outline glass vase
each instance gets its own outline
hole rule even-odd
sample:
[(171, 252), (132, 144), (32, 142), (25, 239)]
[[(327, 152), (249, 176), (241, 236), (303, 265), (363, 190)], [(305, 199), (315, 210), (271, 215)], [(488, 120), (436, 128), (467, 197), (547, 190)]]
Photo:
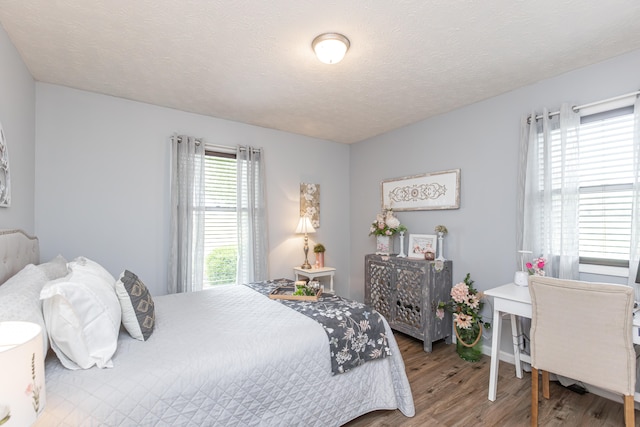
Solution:
[(461, 359), (471, 362), (476, 362), (480, 360), (483, 354), (482, 351), (482, 327), (478, 324), (474, 324), (470, 329), (463, 329), (456, 327), (456, 351)]

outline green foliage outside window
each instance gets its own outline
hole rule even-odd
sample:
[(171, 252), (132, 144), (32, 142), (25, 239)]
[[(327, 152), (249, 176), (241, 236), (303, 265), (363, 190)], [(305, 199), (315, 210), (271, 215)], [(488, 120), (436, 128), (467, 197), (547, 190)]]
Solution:
[(232, 284), (236, 282), (237, 260), (237, 248), (234, 246), (226, 246), (213, 249), (206, 258), (206, 275), (209, 286), (225, 284)]

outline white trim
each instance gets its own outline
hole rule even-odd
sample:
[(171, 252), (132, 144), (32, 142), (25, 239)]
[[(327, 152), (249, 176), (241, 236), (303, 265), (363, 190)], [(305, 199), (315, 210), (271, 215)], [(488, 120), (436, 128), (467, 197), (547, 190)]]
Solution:
[(622, 267), (608, 266), (589, 264), (579, 264), (579, 272), (582, 273), (595, 274), (608, 276), (621, 277), (629, 277), (629, 268)]

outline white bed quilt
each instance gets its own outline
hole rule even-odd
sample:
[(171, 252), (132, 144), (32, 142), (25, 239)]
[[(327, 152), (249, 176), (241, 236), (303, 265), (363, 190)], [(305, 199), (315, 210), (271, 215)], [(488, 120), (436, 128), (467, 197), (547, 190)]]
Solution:
[(156, 327), (148, 341), (138, 341), (121, 332), (117, 351), (113, 358), (114, 368), (68, 371), (50, 354), (46, 366), (46, 407), (36, 426), (282, 426), (293, 425), (316, 426), (337, 426), (373, 410), (398, 408), (408, 417), (415, 415), (413, 399), (398, 346), (387, 323), (391, 357), (370, 362), (344, 374), (332, 376), (327, 335), (318, 323), (244, 286), (230, 285), (195, 293), (155, 297)]

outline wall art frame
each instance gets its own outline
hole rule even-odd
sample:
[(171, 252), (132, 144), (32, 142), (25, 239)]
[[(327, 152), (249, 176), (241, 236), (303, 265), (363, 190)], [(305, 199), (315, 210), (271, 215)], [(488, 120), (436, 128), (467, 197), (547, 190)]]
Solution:
[(429, 248), (434, 254), (436, 250), (437, 240), (437, 235), (415, 234), (410, 234), (409, 238), (407, 256), (408, 258), (419, 259), (425, 259), (425, 253)]
[(391, 208), (396, 211), (459, 209), (460, 205), (460, 169), (448, 170), (390, 179), (381, 182), (382, 204), (382, 209)]
[(320, 227), (320, 184), (300, 183), (300, 216), (308, 216), (314, 228), (316, 229)]
[(1, 123), (0, 126), (0, 207), (10, 207), (11, 199), (11, 185), (9, 163), (8, 149), (4, 132)]

